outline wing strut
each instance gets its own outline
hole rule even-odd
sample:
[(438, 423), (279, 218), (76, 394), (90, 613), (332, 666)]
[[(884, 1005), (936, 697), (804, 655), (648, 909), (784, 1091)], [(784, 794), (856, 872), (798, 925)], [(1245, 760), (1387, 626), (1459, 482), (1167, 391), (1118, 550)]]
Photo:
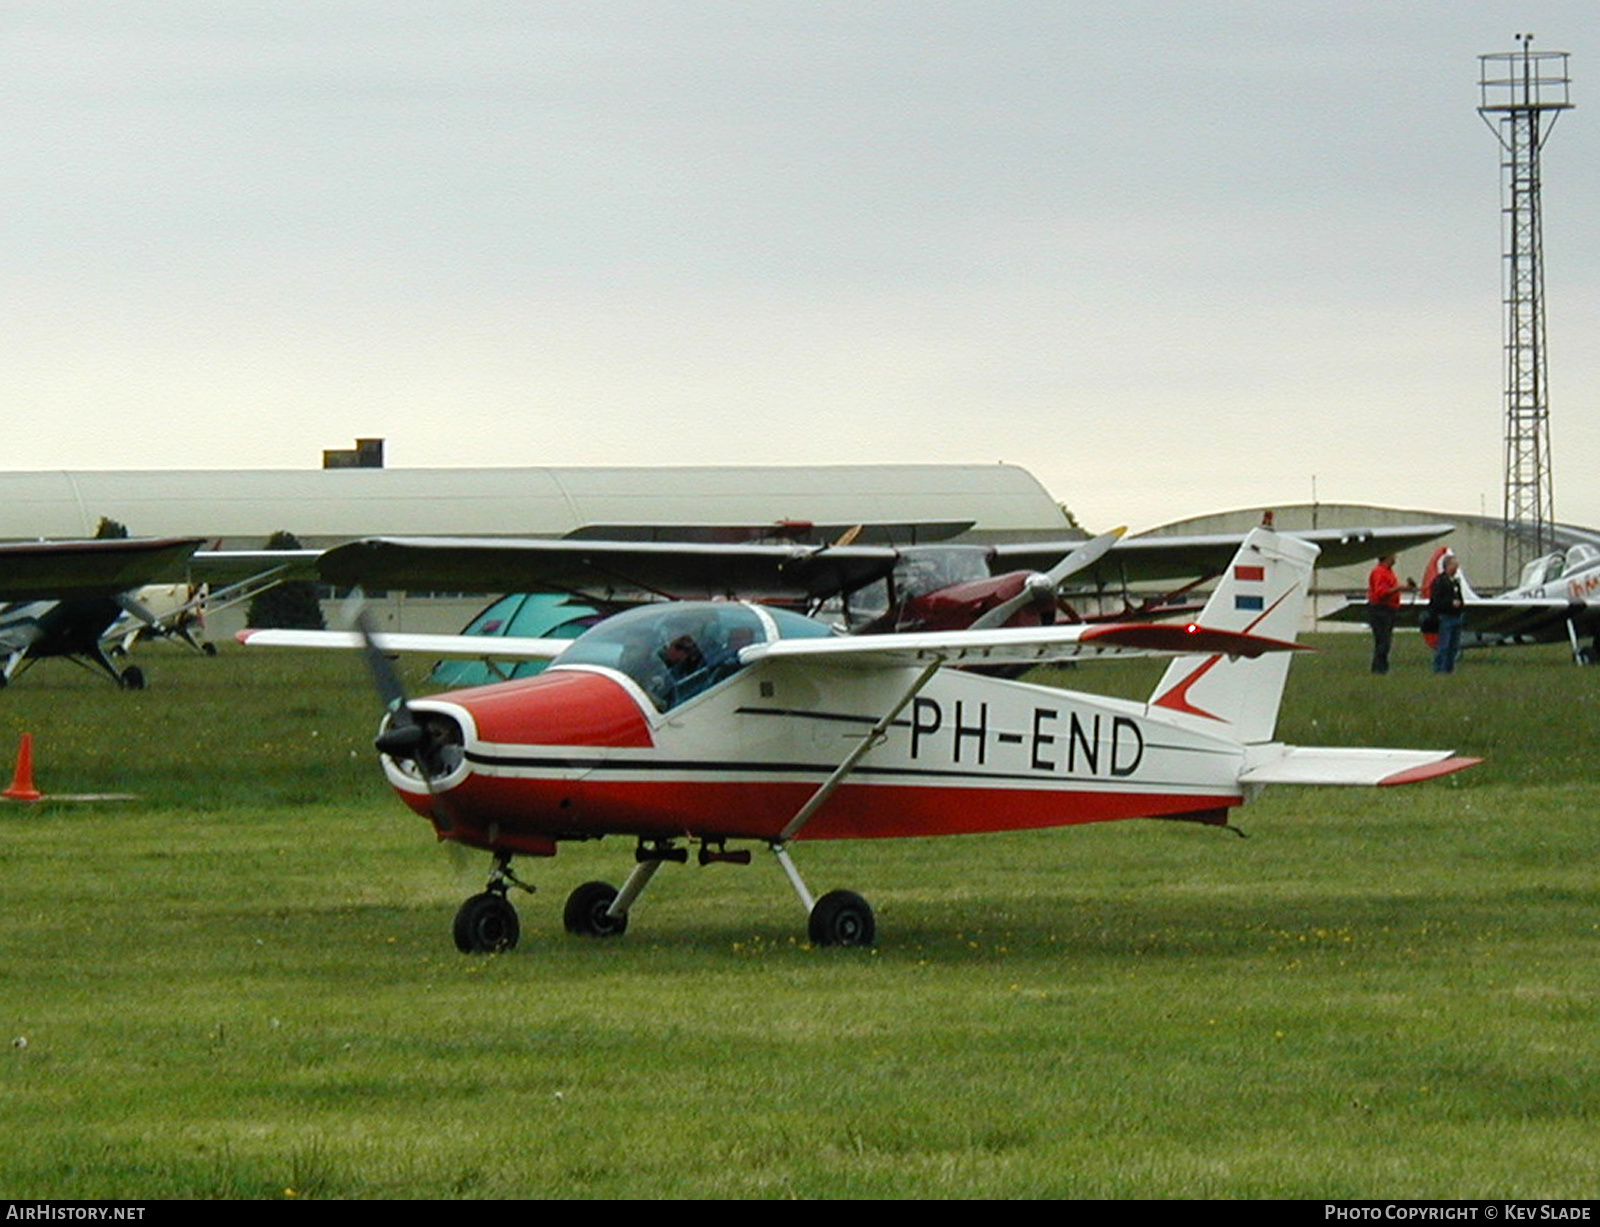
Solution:
[(928, 683), (944, 663), (942, 656), (928, 664), (894, 706), (880, 718), (833, 772), (782, 830), (774, 843), (781, 845), (794, 838), (828, 799), (866, 753), (881, 743), (890, 724)]
[(926, 685), (943, 665), (943, 659), (939, 658), (926, 665), (903, 695), (884, 716), (879, 719), (769, 845), (807, 913), (811, 913), (816, 903), (787, 851), (787, 842), (798, 834), (844, 780), (867, 752), (882, 742), (889, 726)]

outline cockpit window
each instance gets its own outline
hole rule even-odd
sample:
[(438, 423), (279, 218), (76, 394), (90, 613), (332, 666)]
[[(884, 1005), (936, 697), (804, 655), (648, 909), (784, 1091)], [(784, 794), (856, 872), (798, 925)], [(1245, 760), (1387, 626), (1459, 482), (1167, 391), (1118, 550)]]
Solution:
[(989, 577), (988, 552), (984, 547), (964, 546), (934, 546), (906, 548), (895, 562), (894, 582), (897, 595), (901, 598), (914, 598), (948, 586), (985, 579)]
[(1581, 543), (1572, 546), (1568, 549), (1565, 559), (1565, 574), (1570, 575), (1579, 570), (1592, 566), (1600, 557), (1600, 549), (1591, 544)]
[(1553, 582), (1561, 577), (1565, 569), (1565, 560), (1562, 554), (1549, 554), (1534, 560), (1525, 566), (1520, 583), (1522, 587), (1531, 587)]
[(604, 666), (625, 673), (645, 692), (660, 711), (667, 711), (735, 674), (744, 667), (738, 655), (746, 647), (767, 642), (774, 637), (828, 636), (829, 628), (794, 613), (727, 602), (696, 602), (644, 606), (618, 615), (585, 633), (553, 663), (555, 667), (577, 664)]

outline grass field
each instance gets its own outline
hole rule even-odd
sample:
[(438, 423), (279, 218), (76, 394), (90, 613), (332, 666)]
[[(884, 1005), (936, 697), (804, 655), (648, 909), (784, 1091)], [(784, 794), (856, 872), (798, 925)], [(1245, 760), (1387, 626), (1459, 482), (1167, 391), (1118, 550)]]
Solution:
[[(460, 957), (448, 934), (455, 906), (482, 885), (488, 858), (457, 865), (386, 791), (369, 750), (376, 709), (353, 659), (228, 651), (214, 661), (149, 650), (150, 691), (125, 695), (68, 668), (43, 666), (0, 697), (0, 763), (25, 729), (36, 735), (36, 776), (46, 792), (134, 791), (139, 801), (0, 807), (0, 1091), (4, 1105), (0, 1197), (1572, 1197), (1600, 1196), (1600, 1030), (1595, 812), (1600, 798), (1600, 671), (1574, 669), (1559, 649), (1472, 655), (1454, 679), (1429, 677), (1420, 643), (1407, 637), (1389, 678), (1366, 675), (1362, 636), (1332, 636), (1295, 665), (1280, 733), (1295, 742), (1453, 747), (1489, 758), (1474, 772), (1405, 790), (1274, 790), (1236, 817), (1251, 838), (1187, 825), (1137, 822), (1015, 836), (798, 846), (812, 888), (861, 890), (879, 911), (879, 946), (872, 951), (808, 949), (800, 908), (774, 865), (666, 868), (616, 943), (576, 940), (561, 933), (560, 902), (577, 882), (625, 873), (632, 846), (614, 839), (520, 865), (542, 891), (522, 898), (523, 944), (503, 957)], [(1151, 670), (1118, 664), (1075, 672), (1082, 685), (1143, 694)]]

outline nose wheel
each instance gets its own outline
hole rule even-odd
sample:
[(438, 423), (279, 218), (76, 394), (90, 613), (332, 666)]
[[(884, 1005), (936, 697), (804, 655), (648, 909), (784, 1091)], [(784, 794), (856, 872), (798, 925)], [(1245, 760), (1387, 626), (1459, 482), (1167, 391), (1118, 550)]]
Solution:
[(498, 853), (485, 890), (467, 899), (457, 912), (453, 927), (454, 942), (462, 953), (475, 954), (500, 953), (516, 947), (520, 934), (520, 923), (515, 909), (507, 897), (509, 888), (515, 886), (530, 893), (536, 888), (520, 880), (510, 869), (510, 853)]
[(460, 952), (472, 954), (504, 952), (514, 948), (520, 935), (520, 923), (515, 909), (502, 892), (485, 891), (466, 900), (458, 911), (454, 921), (453, 932), (455, 942)]

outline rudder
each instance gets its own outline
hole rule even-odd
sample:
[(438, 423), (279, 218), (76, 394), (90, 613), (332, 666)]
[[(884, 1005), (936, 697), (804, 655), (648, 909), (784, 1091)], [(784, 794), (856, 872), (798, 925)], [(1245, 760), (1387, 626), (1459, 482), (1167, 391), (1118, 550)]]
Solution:
[[(1314, 544), (1259, 527), (1248, 534), (1197, 621), (1201, 626), (1292, 642), (1296, 637), (1309, 597), (1312, 569), (1319, 550)], [(1188, 717), (1215, 731), (1227, 730), (1242, 743), (1262, 742), (1271, 740), (1292, 653), (1276, 652), (1252, 660), (1214, 655), (1180, 657), (1172, 662), (1149, 699), (1150, 707)]]

